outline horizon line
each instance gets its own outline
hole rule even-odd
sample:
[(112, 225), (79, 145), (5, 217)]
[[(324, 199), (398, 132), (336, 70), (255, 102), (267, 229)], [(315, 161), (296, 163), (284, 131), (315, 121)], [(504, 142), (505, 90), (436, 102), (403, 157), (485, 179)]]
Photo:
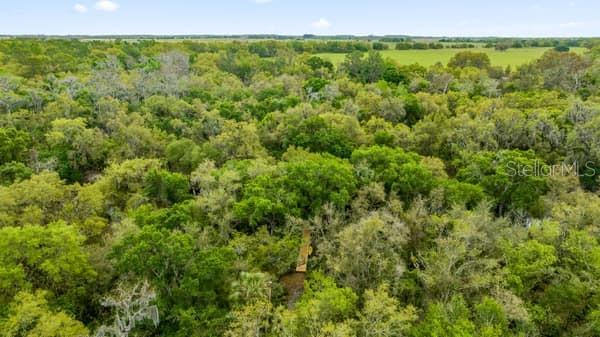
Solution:
[(334, 38), (430, 38), (445, 39), (443, 38), (454, 39), (488, 39), (492, 38), (499, 39), (599, 39), (600, 36), (512, 36), (490, 35), (475, 36), (445, 35), (421, 35), (399, 34), (322, 34), (313, 34), (311, 33), (299, 34), (246, 33), (232, 34), (198, 34), (194, 33), (188, 34), (155, 34), (151, 33), (113, 34), (46, 34), (29, 33), (25, 34), (0, 34), (0, 38), (27, 37), (57, 37), (68, 38), (91, 37), (101, 38), (116, 37), (169, 38), (239, 38), (258, 37), (267, 38), (271, 37), (280, 38), (299, 38), (303, 39)]

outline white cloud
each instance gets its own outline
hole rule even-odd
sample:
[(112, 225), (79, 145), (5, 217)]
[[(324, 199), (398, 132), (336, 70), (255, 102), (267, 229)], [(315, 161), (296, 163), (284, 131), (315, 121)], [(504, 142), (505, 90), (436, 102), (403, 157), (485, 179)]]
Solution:
[(311, 24), (313, 28), (320, 29), (326, 29), (330, 27), (331, 27), (331, 23), (326, 19), (324, 18), (320, 18), (320, 19), (316, 21)]
[(84, 5), (78, 3), (74, 5), (73, 10), (79, 13), (86, 13), (88, 10), (88, 8)]
[(253, 0), (255, 3), (260, 4), (266, 4), (272, 2), (272, 0)]
[(586, 26), (587, 23), (583, 21), (575, 21), (571, 22), (561, 23), (559, 26), (563, 28), (573, 28)]
[(95, 7), (97, 10), (111, 12), (115, 11), (119, 9), (119, 5), (116, 3), (112, 1), (108, 0), (101, 0), (96, 2)]

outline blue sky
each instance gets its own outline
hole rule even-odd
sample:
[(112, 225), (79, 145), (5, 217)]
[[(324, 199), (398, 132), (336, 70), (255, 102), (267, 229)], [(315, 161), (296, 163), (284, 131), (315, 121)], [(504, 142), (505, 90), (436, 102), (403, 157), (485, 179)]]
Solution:
[(443, 36), (600, 36), (600, 0), (506, 0), (502, 1), (446, 0), (393, 1), (389, 0), (170, 0), (0, 0), (0, 34), (223, 34), (273, 33), (278, 34), (347, 34), (368, 35), (399, 34)]

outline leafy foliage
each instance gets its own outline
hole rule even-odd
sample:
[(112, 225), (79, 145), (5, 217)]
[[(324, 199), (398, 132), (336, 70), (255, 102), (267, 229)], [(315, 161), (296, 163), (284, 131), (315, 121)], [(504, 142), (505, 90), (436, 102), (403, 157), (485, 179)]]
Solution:
[[(376, 41), (307, 37), (303, 39), (227, 40), (73, 39), (0, 38), (0, 336), (81, 336), (90, 334), (182, 337), (247, 336), (258, 337), (527, 336), (531, 337), (600, 336), (600, 174), (600, 50), (595, 39), (481, 39), (480, 50), (529, 47), (542, 57), (515, 68), (497, 68), (486, 53), (458, 52), (447, 65), (399, 64), (378, 52), (396, 42), (399, 49), (471, 48), (472, 40), (414, 41), (404, 37), (387, 37)], [(316, 53), (338, 53), (339, 65)], [(577, 46), (590, 48), (582, 55), (565, 49)], [(299, 261), (309, 272), (295, 272)]]

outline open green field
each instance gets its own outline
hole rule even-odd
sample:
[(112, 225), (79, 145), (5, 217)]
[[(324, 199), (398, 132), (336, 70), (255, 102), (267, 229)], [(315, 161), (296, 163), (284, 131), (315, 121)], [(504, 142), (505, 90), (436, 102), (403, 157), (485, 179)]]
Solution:
[[(488, 54), (493, 65), (498, 66), (516, 66), (527, 63), (541, 56), (541, 55), (550, 48), (530, 48), (510, 49), (506, 51), (497, 51), (491, 48), (449, 49), (411, 50), (386, 50), (381, 52), (384, 57), (393, 59), (401, 64), (411, 64), (418, 63), (424, 66), (430, 66), (438, 62), (445, 64), (457, 53), (462, 51), (483, 52)], [(345, 59), (345, 54), (326, 53), (316, 55), (329, 60), (335, 64), (339, 64)], [(583, 48), (571, 48), (571, 50), (577, 53), (582, 53), (587, 49)]]

